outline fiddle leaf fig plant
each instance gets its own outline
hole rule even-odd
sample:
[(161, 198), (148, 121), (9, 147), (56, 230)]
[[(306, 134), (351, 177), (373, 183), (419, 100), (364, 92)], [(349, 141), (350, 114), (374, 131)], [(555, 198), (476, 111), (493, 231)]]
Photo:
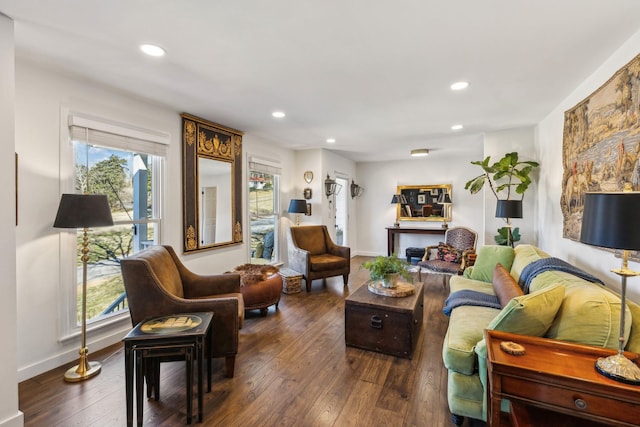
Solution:
[(506, 200), (511, 200), (511, 193), (512, 189), (523, 198), (525, 193), (532, 181), (530, 175), (533, 169), (539, 167), (539, 163), (534, 161), (519, 161), (517, 152), (506, 153), (498, 162), (490, 164), (491, 159), (489, 155), (482, 161), (473, 161), (472, 164), (480, 166), (484, 170), (482, 174), (468, 181), (465, 186), (473, 195), (482, 190), (486, 182), (498, 201), (500, 200), (499, 193), (506, 192)]

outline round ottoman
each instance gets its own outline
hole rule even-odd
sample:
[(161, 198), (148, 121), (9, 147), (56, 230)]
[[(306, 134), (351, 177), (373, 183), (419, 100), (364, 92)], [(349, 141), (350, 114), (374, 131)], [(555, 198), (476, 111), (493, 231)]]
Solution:
[(239, 273), (241, 277), (241, 283), (240, 290), (243, 296), (245, 310), (249, 310), (260, 309), (262, 316), (266, 316), (269, 306), (275, 305), (277, 311), (283, 287), (282, 277), (278, 273), (278, 269), (271, 266), (244, 265), (235, 268), (234, 273)]

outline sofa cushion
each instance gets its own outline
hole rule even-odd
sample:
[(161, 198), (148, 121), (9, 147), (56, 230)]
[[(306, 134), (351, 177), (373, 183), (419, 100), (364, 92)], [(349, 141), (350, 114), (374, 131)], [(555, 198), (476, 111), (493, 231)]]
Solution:
[(514, 259), (514, 249), (509, 246), (489, 245), (485, 245), (478, 249), (477, 253), (477, 257), (472, 270), (470, 274), (470, 278), (476, 280), (481, 280), (489, 283), (492, 281), (493, 271), (497, 263), (501, 264), (508, 270), (510, 270)]
[(536, 336), (543, 336), (550, 327), (559, 309), (562, 304), (565, 291), (564, 287), (560, 285), (554, 285), (534, 293), (520, 296), (512, 299), (502, 310), (498, 316), (490, 322), (487, 329), (496, 330), (525, 335)]
[(476, 306), (461, 306), (453, 310), (449, 319), (449, 326), (444, 339), (443, 348), (443, 360), (446, 368), (467, 375), (472, 375), (477, 368), (476, 363), (475, 347), (478, 342), (483, 339), (484, 330), (491, 321), (500, 312), (498, 309)]
[[(545, 337), (566, 341), (601, 347), (616, 349), (618, 346), (620, 330), (620, 315), (621, 301), (618, 296), (597, 285), (579, 280), (570, 285), (565, 285), (565, 295), (563, 303), (553, 323), (547, 333)], [(632, 319), (631, 311), (627, 308), (625, 312), (625, 328), (624, 333), (625, 339), (629, 337)]]
[(515, 247), (514, 252), (514, 259), (511, 267), (510, 268), (512, 277), (517, 281), (519, 281), (521, 273), (525, 266), (536, 260), (551, 257), (547, 253), (534, 246), (526, 244), (520, 244)]
[(500, 302), (501, 307), (503, 308), (514, 298), (524, 294), (517, 282), (512, 277), (509, 272), (502, 264), (498, 263), (495, 267), (493, 273), (492, 284), (495, 294)]
[(452, 263), (460, 263), (462, 256), (462, 251), (457, 249), (454, 247), (446, 244), (442, 242), (440, 242), (437, 249), (436, 259)]

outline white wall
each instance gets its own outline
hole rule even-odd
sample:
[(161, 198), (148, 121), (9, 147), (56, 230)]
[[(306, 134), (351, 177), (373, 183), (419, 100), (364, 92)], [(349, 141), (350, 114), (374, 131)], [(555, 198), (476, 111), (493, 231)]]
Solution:
[[(640, 32), (638, 32), (609, 57), (609, 59), (590, 75), (542, 121), (538, 124), (535, 142), (537, 153), (536, 157), (540, 159), (543, 172), (540, 177), (537, 209), (539, 246), (553, 255), (566, 260), (598, 276), (614, 289), (619, 290), (619, 279), (608, 270), (620, 267), (620, 259), (616, 258), (610, 253), (562, 237), (563, 218), (560, 207), (561, 187), (563, 170), (562, 151), (564, 112), (568, 110), (587, 97), (601, 86), (618, 70), (638, 54), (640, 43)], [(640, 302), (640, 281), (632, 278), (629, 281), (629, 298)], [(636, 263), (630, 263), (630, 269), (639, 270), (640, 266)]]
[[(361, 255), (387, 255), (387, 234), (386, 227), (392, 226), (396, 217), (396, 206), (390, 203), (392, 197), (397, 191), (397, 185), (415, 185), (452, 184), (452, 220), (449, 226), (465, 226), (478, 231), (480, 239), (483, 231), (483, 198), (479, 195), (472, 195), (463, 187), (467, 181), (478, 174), (477, 166), (471, 165), (471, 161), (483, 159), (483, 137), (475, 137), (473, 143), (465, 145), (466, 149), (433, 151), (425, 158), (410, 158), (407, 152), (408, 159), (403, 161), (357, 163), (357, 179), (359, 184), (365, 187), (365, 194), (356, 200), (358, 215), (358, 220), (356, 226), (358, 239), (351, 252)], [(413, 246), (421, 247), (442, 240), (444, 236), (418, 235), (402, 234), (396, 250), (399, 256), (403, 258), (406, 247)], [(412, 222), (401, 222), (401, 227), (441, 228), (441, 222)]]
[(2, 348), (0, 368), (0, 376), (2, 383), (0, 390), (0, 427), (17, 427), (23, 425), (23, 415), (18, 409), (17, 344), (16, 255), (14, 249), (16, 240), (15, 185), (14, 105), (15, 97), (14, 28), (13, 21), (0, 13), (0, 75), (0, 179), (3, 184), (0, 188), (3, 202), (0, 211), (0, 236), (2, 236), (2, 246), (0, 250), (0, 267), (3, 277), (0, 283), (0, 329), (2, 336)]

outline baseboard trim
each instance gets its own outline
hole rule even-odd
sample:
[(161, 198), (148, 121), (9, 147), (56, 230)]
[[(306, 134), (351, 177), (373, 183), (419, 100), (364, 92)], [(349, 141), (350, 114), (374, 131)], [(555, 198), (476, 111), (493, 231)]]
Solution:
[(24, 424), (24, 414), (20, 411), (19, 411), (10, 417), (0, 421), (0, 427), (22, 427)]

